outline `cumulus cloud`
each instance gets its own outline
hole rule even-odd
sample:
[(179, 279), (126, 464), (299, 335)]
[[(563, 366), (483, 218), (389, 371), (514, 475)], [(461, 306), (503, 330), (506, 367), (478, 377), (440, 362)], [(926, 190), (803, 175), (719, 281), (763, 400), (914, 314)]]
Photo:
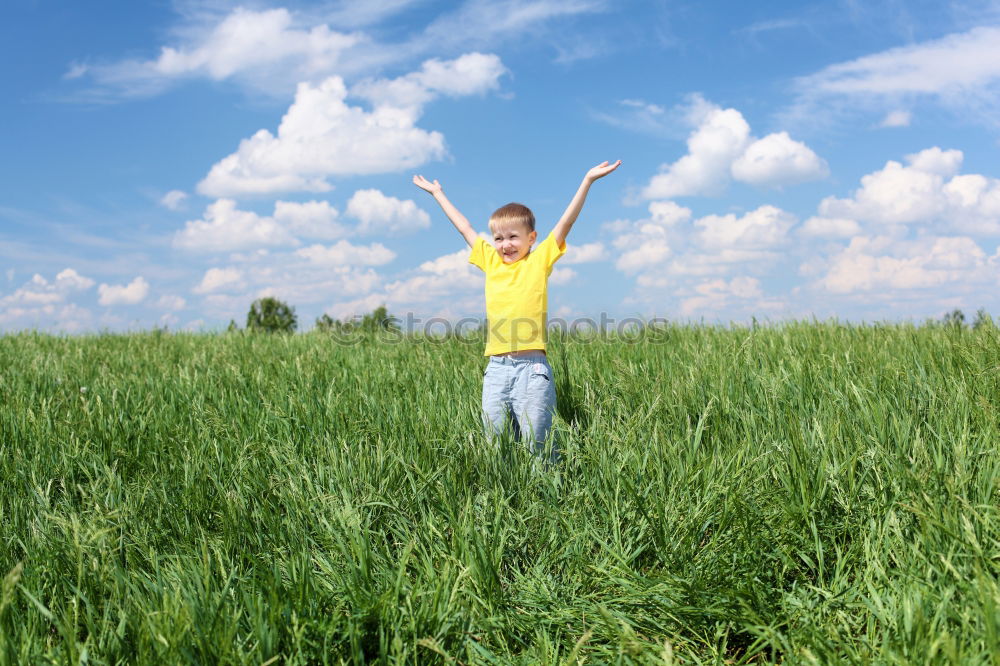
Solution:
[(806, 220), (799, 230), (799, 235), (809, 238), (849, 238), (861, 233), (861, 227), (857, 221), (851, 219), (814, 216)]
[(750, 144), (743, 153), (731, 165), (732, 175), (736, 180), (758, 186), (781, 186), (822, 179), (830, 173), (824, 161), (802, 142), (792, 140), (785, 131), (771, 134)]
[(641, 271), (661, 267), (665, 259), (672, 254), (672, 245), (678, 237), (674, 232), (675, 228), (689, 221), (692, 214), (691, 210), (669, 201), (651, 202), (648, 207), (649, 217), (634, 222), (620, 221), (609, 227), (616, 235), (613, 241), (613, 246), (622, 252), (614, 263), (618, 270), (631, 274)]
[(600, 242), (593, 242), (579, 245), (568, 245), (566, 252), (560, 261), (561, 264), (568, 265), (586, 263), (604, 260), (607, 254), (604, 244)]
[(73, 333), (92, 328), (94, 316), (90, 311), (73, 303), (49, 304), (36, 307), (28, 307), (16, 306), (0, 308), (0, 328), (11, 330), (46, 328), (50, 330)]
[[(327, 191), (332, 188), (327, 179), (336, 176), (377, 174), (409, 169), (446, 154), (444, 138), (440, 132), (424, 130), (416, 126), (424, 105), (438, 94), (458, 95), (484, 91), (494, 87), (503, 70), (498, 58), (481, 54), (467, 54), (453, 61), (428, 61), (413, 79), (405, 77), (391, 81), (370, 82), (360, 87), (359, 94), (377, 101), (370, 111), (347, 103), (348, 90), (342, 78), (334, 75), (317, 85), (306, 82), (299, 84), (293, 103), (279, 125), (276, 135), (263, 128), (240, 143), (238, 150), (216, 163), (198, 186), (199, 192), (211, 196), (232, 196), (244, 194), (264, 194), (285, 191)], [(455, 78), (447, 84), (441, 72), (451, 72)]]
[(962, 151), (933, 147), (905, 157), (905, 164), (890, 159), (881, 170), (862, 176), (860, 188), (847, 198), (828, 197), (822, 200), (818, 208), (820, 217), (856, 221), (878, 226), (907, 225), (934, 225), (941, 228), (979, 234), (1000, 235), (1000, 180), (977, 174), (958, 175), (963, 157)]
[(181, 209), (189, 196), (184, 192), (179, 190), (171, 190), (164, 195), (160, 200), (161, 205), (170, 210), (176, 211)]
[[(179, 295), (165, 294), (160, 297), (156, 303), (157, 307), (175, 311), (183, 309), (187, 303), (185, 299)], [(171, 315), (169, 321), (165, 318), (169, 316), (165, 314), (161, 320), (172, 325), (176, 323), (177, 319)]]
[(458, 251), (424, 262), (419, 265), (419, 270), (423, 272), (441, 276), (460, 274), (468, 274), (472, 272), (469, 266), (469, 250), (463, 249)]
[(707, 281), (700, 283), (693, 288), (695, 294), (681, 301), (680, 310), (682, 315), (687, 316), (702, 312), (715, 312), (725, 307), (734, 301), (738, 301), (745, 307), (747, 301), (755, 302), (763, 295), (760, 286), (759, 280), (751, 277), (739, 276), (728, 281), (721, 279)]
[(662, 265), (665, 259), (671, 255), (671, 249), (669, 243), (664, 239), (651, 238), (645, 243), (623, 252), (616, 261), (615, 265), (617, 269), (628, 274), (637, 272), (641, 270)]
[(211, 268), (207, 270), (199, 284), (191, 290), (197, 294), (206, 294), (226, 289), (243, 287), (243, 273), (238, 269), (230, 267), (228, 268)]
[(91, 288), (95, 283), (93, 279), (80, 275), (75, 269), (67, 268), (58, 273), (52, 282), (39, 274), (34, 274), (31, 280), (12, 293), (0, 299), (0, 307), (9, 308), (20, 306), (34, 308), (46, 306), (64, 302), (71, 293), (85, 290)]
[(297, 242), (288, 229), (281, 225), (273, 217), (262, 217), (250, 211), (239, 210), (234, 199), (220, 199), (207, 206), (203, 219), (188, 221), (184, 229), (176, 233), (173, 240), (174, 246), (188, 250), (210, 252), (232, 250), (263, 246), (295, 245)]
[(705, 216), (695, 222), (695, 227), (700, 228), (696, 238), (703, 247), (712, 250), (731, 249), (754, 250), (771, 248), (784, 243), (788, 231), (795, 222), (795, 217), (789, 213), (770, 205), (764, 205), (738, 218), (735, 214)]
[(395, 233), (413, 231), (430, 227), (430, 216), (417, 206), (413, 200), (402, 200), (388, 196), (376, 189), (357, 190), (348, 202), (345, 213), (349, 216), (359, 220), (358, 232), (363, 234), (374, 233)]
[(719, 194), (729, 179), (729, 167), (743, 152), (749, 140), (750, 126), (736, 109), (723, 109), (716, 107), (705, 113), (698, 126), (687, 139), (688, 153), (672, 164), (661, 166), (661, 172), (653, 177), (642, 193), (644, 197), (650, 199), (661, 199), (702, 194)]
[(99, 304), (103, 306), (126, 305), (134, 305), (144, 300), (149, 292), (149, 285), (143, 276), (139, 276), (126, 285), (111, 285), (102, 283), (98, 286)]
[(391, 311), (413, 311), (422, 308), (434, 316), (442, 316), (457, 308), (464, 314), (481, 311), (482, 303), (483, 274), (468, 263), (468, 249), (462, 249), (424, 262), (415, 269), (385, 284), (381, 288), (356, 299), (338, 302), (326, 309), (327, 313), (337, 318), (367, 312), (381, 304), (387, 305)]
[(697, 125), (687, 140), (688, 152), (674, 163), (662, 165), (660, 174), (654, 175), (641, 193), (645, 199), (667, 199), (683, 196), (720, 194), (732, 179), (758, 186), (777, 187), (824, 178), (828, 173), (827, 164), (805, 144), (794, 140), (785, 132), (774, 133), (755, 140), (750, 133), (750, 127), (740, 112), (735, 109), (723, 109), (700, 100), (693, 108), (691, 119)]
[(373, 266), (382, 265), (390, 262), (396, 258), (395, 253), (378, 242), (368, 246), (351, 244), (347, 240), (342, 240), (330, 246), (314, 245), (297, 250), (295, 254), (315, 264), (333, 266), (341, 265), (346, 266), (352, 265)]
[(276, 201), (273, 216), (274, 220), (296, 235), (317, 239), (330, 240), (345, 236), (349, 229), (338, 223), (339, 211), (326, 201), (310, 201), (301, 203), (282, 201)]
[(80, 290), (87, 289), (94, 285), (94, 280), (80, 275), (73, 268), (67, 268), (56, 275), (55, 288), (62, 290)]
[(375, 106), (418, 110), (440, 94), (453, 97), (483, 94), (499, 88), (499, 79), (508, 71), (497, 55), (474, 52), (465, 54), (453, 60), (430, 59), (424, 62), (419, 70), (395, 79), (383, 79), (367, 80), (360, 82), (351, 89), (351, 95), (368, 100)]
[(348, 229), (338, 222), (339, 212), (326, 201), (291, 202), (277, 200), (272, 216), (263, 216), (251, 211), (240, 210), (233, 199), (220, 199), (207, 206), (202, 219), (187, 221), (184, 229), (177, 232), (173, 239), (174, 246), (187, 250), (209, 252), (242, 250), (265, 247), (299, 246), (301, 237), (326, 240), (338, 238), (348, 233)]
[(972, 238), (958, 236), (946, 237), (927, 237), (915, 241), (902, 243), (884, 236), (859, 236), (852, 239), (848, 246), (831, 258), (829, 269), (817, 283), (828, 291), (835, 293), (874, 292), (884, 296), (891, 296), (891, 290), (906, 290), (935, 287), (951, 283), (987, 280), (995, 271), (989, 270), (986, 254)]
[(556, 285), (564, 285), (572, 283), (578, 276), (577, 272), (571, 268), (557, 268), (559, 267), (553, 269), (553, 270), (549, 277), (549, 283)]

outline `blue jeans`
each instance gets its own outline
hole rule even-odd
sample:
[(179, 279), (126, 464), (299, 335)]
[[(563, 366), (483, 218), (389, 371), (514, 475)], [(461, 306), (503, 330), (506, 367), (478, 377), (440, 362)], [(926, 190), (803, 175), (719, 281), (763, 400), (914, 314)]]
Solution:
[[(556, 406), (556, 394), (552, 370), (544, 353), (540, 351), (514, 356), (491, 356), (484, 374), (482, 398), (482, 408), (484, 427), (488, 437), (493, 438), (509, 430), (515, 439), (526, 442), (531, 453), (540, 456), (544, 454)], [(558, 453), (553, 445), (549, 458), (555, 462), (558, 458)]]

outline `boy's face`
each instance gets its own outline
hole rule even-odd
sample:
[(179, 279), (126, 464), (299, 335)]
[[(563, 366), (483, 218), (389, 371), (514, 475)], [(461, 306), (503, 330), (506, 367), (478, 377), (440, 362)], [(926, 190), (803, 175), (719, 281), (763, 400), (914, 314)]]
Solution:
[(503, 225), (493, 225), (493, 245), (501, 256), (505, 264), (512, 264), (527, 255), (537, 236), (537, 231), (529, 231), (526, 224), (505, 224)]

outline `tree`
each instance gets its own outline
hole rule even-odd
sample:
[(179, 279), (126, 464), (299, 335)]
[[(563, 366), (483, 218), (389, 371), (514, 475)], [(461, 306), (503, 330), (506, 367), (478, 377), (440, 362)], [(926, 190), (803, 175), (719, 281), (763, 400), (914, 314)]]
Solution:
[(385, 305), (379, 305), (372, 313), (364, 315), (360, 323), (362, 329), (368, 331), (393, 330), (398, 330), (399, 328), (396, 318), (389, 314)]
[(335, 320), (328, 314), (324, 313), (322, 316), (317, 318), (315, 324), (316, 330), (322, 332), (329, 332), (339, 327), (342, 323), (337, 320)]
[(297, 321), (294, 308), (279, 300), (271, 297), (264, 297), (253, 302), (248, 313), (246, 327), (248, 331), (275, 332), (282, 332), (291, 333), (296, 329)]
[(993, 325), (993, 320), (989, 313), (981, 307), (977, 312), (972, 325), (973, 329), (978, 330), (985, 328), (991, 328)]
[(957, 328), (961, 328), (964, 326), (965, 316), (961, 309), (956, 309), (947, 313), (942, 318), (942, 323)]

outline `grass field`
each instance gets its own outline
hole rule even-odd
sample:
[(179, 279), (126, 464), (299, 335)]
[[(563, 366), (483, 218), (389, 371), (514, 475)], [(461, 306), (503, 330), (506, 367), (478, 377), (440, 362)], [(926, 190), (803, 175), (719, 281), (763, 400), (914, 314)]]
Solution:
[(1000, 663), (1000, 330), (982, 327), (802, 323), (752, 329), (681, 326), (662, 329), (657, 342), (558, 338), (549, 348), (559, 393), (559, 433), (567, 458), (558, 469), (539, 468), (517, 450), (497, 452), (480, 433), (478, 406), (484, 360), (475, 341), (418, 339), (339, 346), (320, 333), (290, 336), (145, 333), (71, 338), (18, 333), (0, 339), (0, 664), (349, 663)]

